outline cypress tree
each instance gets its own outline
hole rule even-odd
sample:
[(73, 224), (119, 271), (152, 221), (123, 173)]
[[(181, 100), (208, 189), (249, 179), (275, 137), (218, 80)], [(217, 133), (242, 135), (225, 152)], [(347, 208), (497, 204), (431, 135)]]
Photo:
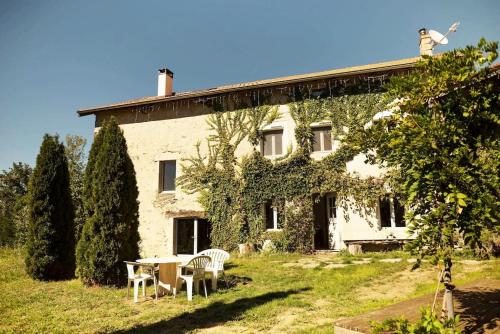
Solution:
[(102, 131), (95, 134), (93, 143), (90, 150), (88, 158), (86, 167), (84, 172), (83, 187), (82, 191), (83, 213), (84, 224), (87, 219), (92, 216), (94, 211), (93, 207), (92, 196), (92, 182), (95, 169), (96, 159), (101, 147), (103, 137), (102, 135)]
[(64, 279), (73, 277), (75, 272), (75, 246), (73, 221), (75, 216), (70, 191), (68, 166), (63, 145), (56, 136), (45, 135), (36, 160), (36, 166), (30, 180), (28, 193), (29, 221), (26, 260), (25, 258), (27, 274), (36, 279), (49, 280)]
[(127, 152), (127, 146), (123, 133), (113, 118), (109, 121), (104, 123), (92, 146), (85, 175), (84, 188), (84, 208), (87, 215), (77, 247), (77, 273), (86, 285), (113, 285), (118, 286), (126, 282), (126, 268), (123, 261), (128, 260), (135, 260), (139, 255), (138, 212), (138, 204), (137, 200), (138, 192), (133, 164)]

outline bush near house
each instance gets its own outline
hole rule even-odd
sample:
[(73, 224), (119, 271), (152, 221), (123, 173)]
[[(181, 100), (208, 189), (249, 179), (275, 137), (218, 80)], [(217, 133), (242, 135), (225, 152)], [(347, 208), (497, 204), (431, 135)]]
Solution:
[(76, 255), (77, 261), (77, 272), (83, 282), (87, 285), (122, 285), (126, 279), (126, 267), (122, 261), (139, 258), (138, 205), (137, 199), (138, 192), (133, 164), (127, 152), (127, 145), (122, 132), (115, 120), (111, 119), (103, 125), (96, 137), (91, 149), (85, 175), (83, 194), (84, 208), (86, 218), (77, 247)]
[(26, 266), (27, 273), (33, 278), (43, 280), (67, 279), (74, 276), (75, 268), (74, 245), (75, 245), (73, 224), (74, 214), (69, 185), (69, 173), (63, 145), (56, 136), (45, 135), (36, 160), (36, 164), (29, 185), (29, 229), (27, 245)]

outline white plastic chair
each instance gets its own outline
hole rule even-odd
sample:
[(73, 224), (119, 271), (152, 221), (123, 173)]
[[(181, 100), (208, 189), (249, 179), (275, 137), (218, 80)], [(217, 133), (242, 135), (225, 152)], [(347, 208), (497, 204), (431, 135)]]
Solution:
[(211, 262), (207, 264), (205, 269), (206, 273), (210, 275), (212, 286), (212, 290), (217, 290), (217, 281), (219, 276), (222, 275), (227, 286), (226, 278), (224, 272), (224, 262), (230, 258), (230, 254), (224, 250), (218, 249), (208, 249), (197, 254), (200, 255), (206, 255), (211, 258)]
[[(135, 262), (123, 261), (126, 263), (128, 275), (127, 290), (127, 298), (129, 298), (130, 290), (130, 283), (133, 282), (134, 284), (134, 302), (137, 303), (138, 297), (139, 286), (142, 282), (143, 290), (143, 297), (146, 298), (146, 280), (153, 280), (154, 284), (155, 294), (155, 299), (158, 299), (158, 295), (157, 282), (155, 274), (155, 266), (152, 264), (147, 264)], [(141, 268), (139, 273), (135, 272), (135, 267)]]
[(193, 300), (192, 299), (192, 290), (194, 284), (195, 286), (195, 291), (199, 293), (199, 281), (202, 280), (204, 289), (206, 299), (207, 298), (207, 294), (205, 278), (205, 269), (208, 263), (210, 263), (211, 259), (209, 256), (202, 255), (193, 257), (185, 266), (181, 266), (181, 270), (185, 269), (186, 273), (179, 275), (178, 280), (183, 280), (186, 282), (187, 296), (189, 301)]

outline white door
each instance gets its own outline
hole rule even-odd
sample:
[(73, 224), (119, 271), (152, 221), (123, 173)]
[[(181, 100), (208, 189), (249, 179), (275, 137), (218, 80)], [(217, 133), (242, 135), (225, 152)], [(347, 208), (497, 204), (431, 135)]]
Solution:
[(337, 214), (336, 203), (336, 199), (333, 194), (329, 194), (326, 196), (327, 212), (328, 225), (329, 233), (329, 237), (330, 249), (336, 250), (340, 250), (342, 242), (341, 231), (341, 227), (338, 223)]

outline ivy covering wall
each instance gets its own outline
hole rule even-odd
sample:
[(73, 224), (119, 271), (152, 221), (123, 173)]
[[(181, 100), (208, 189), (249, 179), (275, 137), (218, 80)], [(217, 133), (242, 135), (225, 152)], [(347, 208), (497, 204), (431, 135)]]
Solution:
[[(208, 124), (213, 134), (206, 141), (207, 155), (200, 154), (202, 143), (198, 143), (198, 154), (182, 162), (182, 175), (176, 180), (185, 192), (199, 194), (199, 199), (212, 225), (211, 239), (212, 246), (232, 250), (240, 243), (258, 243), (267, 238), (272, 238), (281, 250), (307, 253), (314, 250), (314, 233), (313, 194), (334, 193), (339, 204), (346, 209), (350, 208), (366, 213), (374, 209), (379, 196), (386, 193), (383, 180), (372, 178), (362, 178), (356, 174), (347, 172), (345, 165), (360, 153), (367, 153), (371, 138), (366, 137), (362, 127), (382, 109), (382, 93), (370, 93), (360, 89), (354, 92), (325, 97), (296, 99), (288, 104), (291, 116), (295, 124), (295, 136), (297, 147), (276, 160), (271, 160), (261, 155), (258, 148), (264, 127), (282, 117), (277, 105), (269, 104), (226, 111), (221, 108), (209, 115)], [(324, 159), (316, 161), (311, 158), (314, 136), (311, 123), (329, 120), (332, 126), (332, 136), (338, 146)], [(264, 205), (270, 202), (284, 216), (282, 233), (266, 233), (264, 217)], [(244, 139), (253, 146), (252, 153), (237, 158), (235, 151)]]

